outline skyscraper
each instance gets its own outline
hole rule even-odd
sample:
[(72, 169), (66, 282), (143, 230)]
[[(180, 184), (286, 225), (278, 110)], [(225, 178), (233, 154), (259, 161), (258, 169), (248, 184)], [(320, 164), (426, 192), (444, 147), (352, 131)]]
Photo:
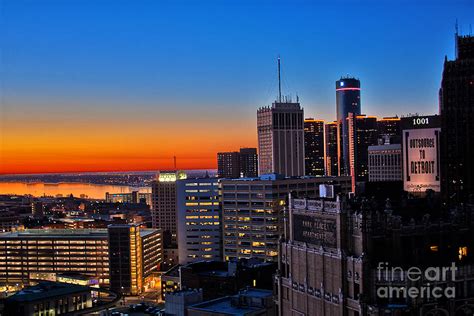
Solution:
[(257, 112), (258, 139), (259, 151), (259, 175), (276, 173), (288, 176), (301, 176), (305, 174), (304, 159), (304, 132), (303, 125), (304, 121), (303, 112), (299, 102), (294, 103), (288, 100), (285, 102), (274, 102), (271, 107), (261, 107)]
[(218, 177), (225, 178), (253, 177), (255, 177), (258, 175), (258, 157), (256, 148), (241, 148), (239, 152), (236, 151), (232, 152), (220, 152), (217, 154), (218, 166)]
[(177, 181), (178, 213), (178, 242), (179, 264), (185, 264), (191, 262), (202, 260), (222, 260), (222, 236), (221, 217), (218, 188), (218, 178), (206, 178), (190, 179), (186, 179)]
[(306, 175), (317, 176), (322, 176), (325, 174), (324, 157), (324, 120), (316, 120), (312, 118), (308, 118), (304, 120), (304, 142), (305, 154), (305, 169)]
[(129, 225), (126, 224), (122, 225), (108, 225), (109, 248), (110, 254), (109, 258), (110, 274), (111, 278), (110, 285), (111, 289), (117, 292), (132, 295), (139, 295), (142, 291), (142, 280), (143, 259), (141, 249), (141, 244), (140, 229), (138, 225)]
[(217, 154), (218, 166), (218, 177), (227, 178), (240, 178), (240, 153), (236, 151), (234, 152), (220, 152)]
[(325, 174), (328, 176), (337, 176), (339, 173), (338, 147), (338, 125), (337, 121), (335, 121), (330, 123), (326, 123), (324, 137), (325, 135)]
[(396, 116), (394, 117), (384, 117), (381, 119), (377, 120), (378, 137), (379, 139), (380, 145), (386, 144), (401, 144), (401, 135), (400, 118)]
[(152, 217), (152, 228), (161, 228), (163, 235), (163, 243), (165, 249), (173, 248), (176, 246), (177, 238), (177, 224), (176, 183), (177, 179), (186, 179), (186, 174), (181, 171), (160, 171), (156, 180), (152, 182), (152, 209), (151, 213)]
[(240, 171), (242, 176), (245, 177), (257, 177), (258, 175), (258, 160), (257, 149), (255, 148), (241, 148), (240, 151)]
[(441, 121), (441, 189), (444, 195), (459, 200), (464, 200), (474, 192), (474, 165), (473, 161), (474, 153), (474, 36), (460, 36), (456, 33), (456, 59), (450, 62), (445, 57), (441, 86), (439, 94)]
[(353, 181), (353, 192), (357, 182), (364, 182), (368, 181), (368, 147), (377, 144), (377, 121), (376, 117), (363, 115), (354, 115), (353, 113), (349, 113), (347, 120), (348, 124), (348, 130), (350, 166), (350, 171)]
[(346, 77), (336, 81), (336, 107), (338, 127), (338, 144), (339, 174), (342, 175), (350, 175), (350, 163), (349, 142), (350, 144), (347, 118), (350, 112), (356, 115), (361, 115), (360, 90), (360, 80), (350, 77)]

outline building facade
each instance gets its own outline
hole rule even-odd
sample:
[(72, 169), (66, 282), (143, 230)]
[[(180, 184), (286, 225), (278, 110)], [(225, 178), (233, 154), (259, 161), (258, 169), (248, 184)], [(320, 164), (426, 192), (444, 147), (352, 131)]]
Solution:
[(191, 262), (202, 260), (222, 260), (222, 237), (221, 216), (217, 178), (209, 178), (189, 179), (178, 180), (177, 184), (178, 228), (178, 244), (179, 264), (185, 264)]
[(258, 159), (257, 148), (240, 148), (240, 172), (242, 177), (257, 177), (258, 175)]
[(459, 201), (466, 200), (474, 191), (474, 166), (472, 162), (474, 155), (474, 36), (460, 36), (456, 33), (456, 60), (449, 61), (445, 57), (441, 86), (439, 93), (441, 124), (441, 159), (442, 163), (441, 178), (443, 195)]
[(217, 153), (218, 177), (227, 178), (240, 178), (240, 153), (236, 151), (234, 152), (221, 152)]
[(349, 145), (350, 141), (349, 136), (349, 128), (347, 118), (350, 112), (356, 116), (361, 114), (360, 85), (360, 80), (351, 77), (347, 77), (336, 81), (336, 114), (338, 126), (338, 155), (340, 171), (339, 169), (339, 175), (350, 175), (350, 156)]
[(319, 184), (335, 183), (339, 185), (342, 192), (350, 192), (350, 177), (344, 177), (335, 178), (329, 177), (318, 177), (284, 178), (273, 175), (269, 175), (258, 178), (231, 180), (224, 179), (220, 181), (222, 197), (224, 257), (225, 261), (237, 258), (258, 258), (263, 260), (276, 262), (278, 253), (278, 240), (284, 229), (284, 209), (290, 192), (307, 196), (319, 196)]
[[(134, 240), (134, 245), (129, 241), (127, 245), (123, 246), (126, 240), (122, 239), (118, 240), (115, 234), (116, 230), (112, 230), (112, 237), (107, 229), (56, 229), (40, 230), (30, 229), (23, 231), (19, 231), (0, 234), (0, 286), (10, 289), (39, 280), (55, 281), (62, 275), (70, 274), (81, 275), (98, 280), (99, 285), (107, 287), (111, 284), (124, 278), (120, 273), (129, 273), (125, 267), (121, 265), (116, 269), (116, 261), (126, 258), (142, 258), (135, 261), (134, 269), (142, 266), (138, 281), (146, 289), (148, 276), (158, 269), (161, 258), (161, 239), (159, 231), (151, 229), (140, 229), (140, 238)], [(114, 263), (115, 272), (109, 271), (110, 263)], [(123, 256), (122, 259), (111, 253), (119, 253)], [(112, 252), (110, 249), (109, 240), (115, 241), (111, 244)], [(117, 225), (130, 227), (134, 225)]]
[(349, 113), (347, 120), (348, 124), (349, 140), (349, 150), (350, 174), (353, 180), (353, 192), (355, 192), (356, 185), (360, 182), (368, 182), (368, 147), (377, 144), (378, 135), (377, 128), (377, 121), (376, 117), (363, 115), (354, 115), (353, 113)]
[(182, 171), (160, 171), (156, 180), (152, 182), (152, 208), (151, 212), (152, 218), (152, 227), (161, 229), (163, 238), (163, 246), (168, 249), (172, 248), (176, 248), (177, 238), (177, 206), (176, 181), (180, 179), (186, 179), (186, 174)]
[(324, 176), (325, 172), (325, 162), (324, 135), (324, 120), (317, 120), (310, 118), (304, 120), (304, 137), (305, 159), (305, 169), (306, 175), (313, 176)]
[[(433, 220), (427, 215), (413, 219), (413, 213), (408, 213), (408, 217), (395, 213), (388, 200), (384, 208), (354, 200), (350, 201), (311, 199), (294, 199), (291, 203), (289, 218), (289, 233), (281, 244), (279, 274), (275, 277), (280, 315), (331, 315), (366, 316), (433, 315), (469, 315), (474, 312), (474, 291), (470, 285), (473, 281), (473, 257), (467, 253), (472, 245), (473, 228), (472, 223), (473, 206), (457, 211), (442, 220)], [(449, 271), (449, 277), (434, 279), (427, 272), (431, 269)], [(444, 293), (438, 297), (425, 293), (434, 289), (442, 292), (448, 288), (455, 293), (454, 297)], [(424, 276), (414, 280), (409, 274), (415, 270)], [(466, 218), (461, 223), (455, 218)]]
[(258, 175), (258, 157), (256, 148), (240, 148), (240, 152), (221, 152), (217, 154), (218, 170), (218, 177), (223, 178), (255, 177)]
[(85, 313), (87, 309), (92, 308), (93, 304), (92, 300), (91, 291), (89, 287), (72, 284), (52, 282), (43, 282), (36, 285), (25, 288), (5, 300), (4, 305), (3, 315), (29, 316), (50, 315), (71, 315)]
[(141, 293), (143, 286), (143, 281), (142, 277), (143, 271), (143, 259), (141, 249), (142, 248), (139, 225), (124, 225), (109, 225), (108, 229), (109, 243), (109, 250), (110, 254), (109, 258), (110, 278), (111, 278), (110, 285), (111, 290), (119, 293), (131, 295), (137, 295)]
[(402, 181), (402, 155), (401, 144), (385, 144), (387, 145), (368, 146), (368, 182)]
[(0, 284), (10, 287), (19, 284), (27, 285), (32, 280), (46, 280), (55, 281), (57, 273), (79, 273), (89, 276), (98, 278), (100, 285), (109, 285), (109, 256), (107, 231), (103, 229), (91, 230), (64, 230), (60, 229), (50, 230), (31, 230), (6, 233), (0, 234)]
[(381, 145), (386, 144), (401, 144), (401, 131), (400, 118), (396, 116), (392, 117), (385, 117), (377, 120), (377, 125), (379, 142)]
[(339, 170), (338, 147), (338, 125), (337, 120), (333, 122), (325, 124), (325, 131), (324, 135), (325, 139), (325, 176), (339, 176)]
[(287, 176), (302, 176), (305, 174), (304, 165), (304, 121), (303, 110), (299, 103), (287, 102), (274, 102), (271, 107), (263, 107), (257, 110), (257, 120), (259, 155), (259, 175), (275, 173), (281, 174)]

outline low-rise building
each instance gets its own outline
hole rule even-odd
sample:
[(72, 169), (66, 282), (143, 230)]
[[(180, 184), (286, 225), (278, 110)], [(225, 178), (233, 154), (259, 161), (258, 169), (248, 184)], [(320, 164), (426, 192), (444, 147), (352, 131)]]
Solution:
[(187, 308), (187, 316), (193, 316), (233, 315), (238, 316), (277, 316), (277, 311), (272, 291), (253, 288), (248, 288), (240, 291), (237, 295), (224, 297), (196, 304)]
[(78, 313), (81, 311), (92, 307), (91, 289), (89, 287), (73, 284), (43, 281), (34, 286), (28, 287), (23, 289), (5, 300), (4, 311), (4, 315), (28, 316), (35, 315), (57, 315)]

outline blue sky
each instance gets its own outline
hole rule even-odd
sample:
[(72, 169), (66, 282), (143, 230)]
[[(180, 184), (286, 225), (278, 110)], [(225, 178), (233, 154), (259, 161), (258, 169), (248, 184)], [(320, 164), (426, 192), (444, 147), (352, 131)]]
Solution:
[[(282, 56), (283, 94), (298, 94), (307, 116), (331, 120), (335, 117), (335, 82), (342, 74), (360, 77), (362, 88), (362, 112), (371, 115), (383, 116), (409, 113), (432, 114), (438, 111), (438, 93), (444, 57), (454, 58), (454, 26), (457, 18), (464, 34), (469, 33), (469, 24), (474, 22), (474, 1), (383, 1), (243, 1), (45, 0), (1, 0), (0, 74), (3, 134), (13, 133), (13, 127), (27, 131), (32, 121), (43, 122), (33, 128), (50, 128), (52, 123), (65, 122), (72, 127), (91, 122), (104, 125), (103, 134), (109, 126), (120, 124), (133, 128), (148, 125), (165, 126), (193, 121), (205, 126), (218, 125), (232, 118), (223, 128), (235, 132), (243, 126), (255, 132), (245, 139), (256, 139), (256, 109), (273, 101), (277, 93), (276, 58)], [(67, 133), (65, 126), (61, 133)]]
[(271, 102), (276, 92), (275, 57), (281, 54), (283, 66), (284, 93), (298, 94), (309, 115), (331, 119), (334, 115), (334, 81), (342, 75), (350, 74), (362, 79), (362, 112), (378, 115), (412, 112), (431, 113), (437, 110), (437, 96), (444, 54), (453, 57), (453, 32), (456, 18), (466, 33), (474, 17), (474, 1), (279, 1), (100, 1), (41, 1), (3, 0), (3, 79), (7, 104), (19, 107), (41, 105), (63, 107), (70, 103), (87, 109), (91, 107), (150, 107), (170, 111), (169, 105), (181, 110), (192, 108), (250, 111), (252, 116), (256, 107)]

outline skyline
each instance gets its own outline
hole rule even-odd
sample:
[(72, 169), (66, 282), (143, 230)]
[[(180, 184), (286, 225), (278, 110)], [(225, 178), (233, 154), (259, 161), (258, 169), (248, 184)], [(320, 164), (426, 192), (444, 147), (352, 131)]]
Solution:
[(4, 0), (2, 8), (3, 20), (0, 25), (5, 37), (1, 49), (1, 158), (0, 174), (25, 173), (154, 170), (171, 168), (176, 154), (179, 169), (215, 168), (217, 152), (257, 146), (256, 112), (259, 107), (271, 104), (277, 94), (276, 59), (279, 54), (282, 59), (283, 94), (299, 95), (306, 117), (335, 121), (335, 81), (348, 74), (361, 79), (361, 113), (381, 117), (413, 113), (438, 114), (438, 94), (444, 58), (454, 59), (454, 25), (457, 18), (465, 35), (472, 18), (472, 4), (468, 1), (440, 1), (411, 4), (407, 1), (383, 5), (374, 1), (341, 1), (337, 7), (326, 2), (315, 5), (307, 1), (271, 5), (268, 1), (219, 4), (216, 0), (202, 3), (143, 2), (77, 1), (66, 4), (56, 1), (35, 2)]

